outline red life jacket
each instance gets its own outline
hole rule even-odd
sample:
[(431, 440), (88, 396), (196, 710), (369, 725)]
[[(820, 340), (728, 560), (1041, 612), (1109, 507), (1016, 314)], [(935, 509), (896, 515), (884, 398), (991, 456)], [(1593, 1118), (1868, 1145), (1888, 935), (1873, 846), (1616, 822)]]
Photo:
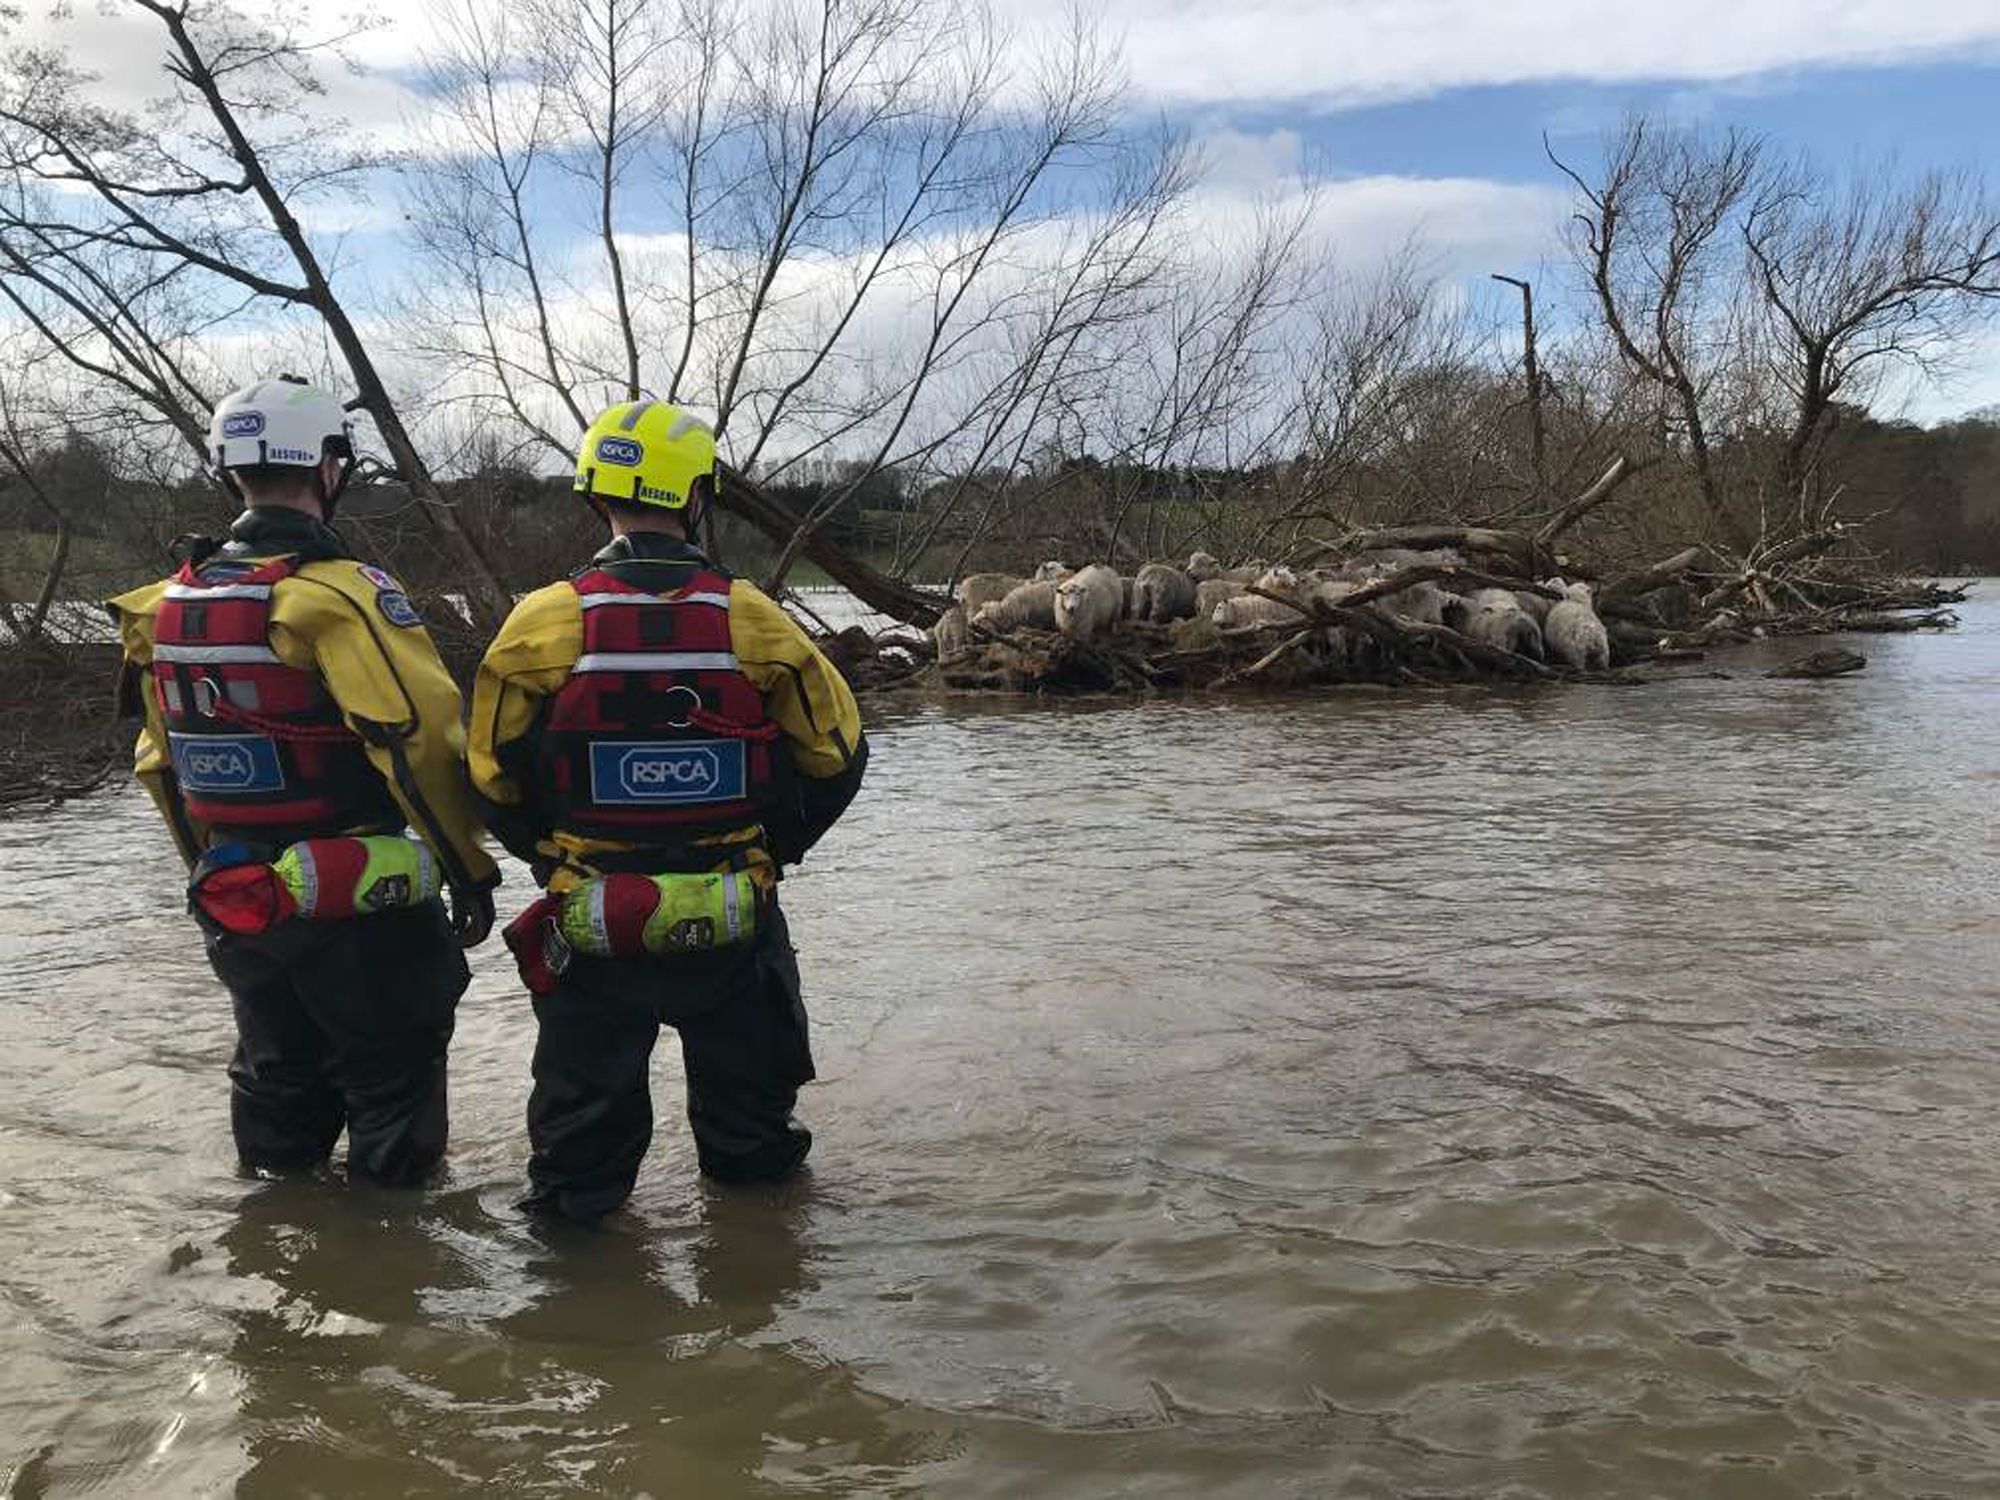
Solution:
[(283, 663), (269, 643), (272, 588), (297, 569), (293, 558), (267, 562), (187, 564), (168, 587), (156, 618), (153, 674), (181, 798), (190, 814), (213, 827), (285, 833), (287, 839), (359, 829), (390, 829), (403, 827), (404, 816), (318, 676)]
[(728, 576), (708, 568), (694, 570), (674, 593), (659, 596), (632, 586), (605, 569), (593, 568), (571, 580), (583, 610), (583, 648), (569, 679), (552, 699), (536, 745), (537, 796), (556, 828), (577, 835), (678, 848), (696, 839), (757, 825), (792, 794), (790, 754), (778, 726), (768, 718), (760, 690), (742, 673), (732, 646)]

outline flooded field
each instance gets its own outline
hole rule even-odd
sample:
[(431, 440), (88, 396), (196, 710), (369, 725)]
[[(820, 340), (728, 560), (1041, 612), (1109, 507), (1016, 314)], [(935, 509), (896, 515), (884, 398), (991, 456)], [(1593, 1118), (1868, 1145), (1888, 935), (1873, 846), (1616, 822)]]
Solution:
[[(228, 1007), (182, 914), (179, 868), (143, 797), (131, 789), (0, 828), (0, 1495), (742, 1495), (1989, 1496), (2000, 1492), (2000, 736), (2000, 606), (1984, 602), (1954, 636), (1865, 640), (1869, 671), (1834, 684), (1764, 682), (1755, 672), (1800, 644), (1724, 662), (1737, 677), (1668, 687), (1347, 694), (1273, 704), (955, 705), (877, 715), (873, 775), (853, 814), (786, 888), (823, 1077), (801, 1104), (820, 1139), (810, 1176), (778, 1192), (716, 1192), (697, 1183), (670, 1042), (654, 1072), (662, 1127), (632, 1207), (597, 1234), (542, 1237), (518, 1216), (532, 1019), (498, 940), (479, 952), (453, 1055), (454, 1141), (447, 1181), (424, 1195), (237, 1178), (227, 1128)], [(518, 866), (501, 896), (503, 918), (530, 895)]]

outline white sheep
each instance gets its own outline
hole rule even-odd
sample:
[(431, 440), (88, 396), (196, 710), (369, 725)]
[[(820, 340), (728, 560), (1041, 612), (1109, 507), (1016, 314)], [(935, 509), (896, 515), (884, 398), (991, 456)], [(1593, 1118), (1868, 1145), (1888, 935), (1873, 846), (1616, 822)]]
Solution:
[(1319, 577), (1312, 580), (1308, 587), (1306, 598), (1332, 605), (1343, 605), (1361, 586), (1357, 581), (1338, 577)]
[(1253, 594), (1243, 593), (1224, 600), (1217, 605), (1210, 618), (1217, 626), (1225, 628), (1287, 624), (1304, 625), (1308, 617), (1290, 603)]
[(1002, 599), (985, 605), (970, 619), (973, 626), (996, 634), (1026, 628), (1051, 631), (1056, 629), (1055, 602), (1057, 583), (1052, 580), (1031, 580), (1016, 587)]
[(942, 614), (931, 632), (938, 662), (943, 662), (962, 654), (969, 646), (967, 614), (963, 606), (953, 605)]
[[(1548, 614), (1556, 601), (1546, 595), (1532, 589), (1522, 589), (1515, 593), (1516, 603), (1535, 620), (1538, 626), (1544, 625)], [(1549, 585), (1561, 590), (1564, 586), (1560, 580), (1551, 580)]]
[(1024, 581), (1020, 577), (1002, 573), (988, 572), (968, 575), (960, 581), (956, 593), (957, 600), (968, 619), (975, 617), (985, 605), (1002, 599)]
[(1198, 584), (1219, 578), (1223, 571), (1217, 558), (1204, 551), (1195, 551), (1190, 557), (1184, 570), (1188, 576)]
[[(1543, 633), (1530, 614), (1516, 606), (1510, 604), (1505, 606), (1493, 605), (1472, 610), (1463, 630), (1471, 639), (1540, 661), (1545, 655)], [(1484, 589), (1485, 593), (1502, 592)]]
[(1602, 622), (1594, 611), (1592, 592), (1587, 584), (1568, 584), (1564, 590), (1566, 597), (1551, 608), (1543, 628), (1547, 648), (1557, 659), (1578, 670), (1608, 670), (1611, 661), (1608, 635)]
[(1444, 622), (1445, 593), (1434, 581), (1424, 580), (1373, 601), (1375, 608), (1386, 615), (1403, 617), (1427, 624), (1440, 625)]
[(1253, 561), (1225, 570), (1216, 576), (1247, 586), (1257, 584), (1269, 569), (1269, 564), (1262, 559)]
[(1202, 581), (1196, 587), (1195, 617), (1205, 620), (1212, 619), (1217, 607), (1226, 600), (1240, 596), (1245, 592), (1245, 585), (1226, 578), (1219, 577)]
[(1042, 563), (1037, 569), (1031, 581), (1040, 581), (1059, 582), (1071, 576), (1073, 571), (1060, 561), (1050, 560)]
[(1166, 564), (1147, 564), (1139, 570), (1134, 582), (1131, 617), (1165, 624), (1192, 615), (1196, 612), (1198, 590), (1195, 580), (1187, 573)]
[(1116, 571), (1101, 565), (1091, 565), (1056, 584), (1053, 608), (1056, 627), (1063, 634), (1079, 640), (1089, 640), (1112, 629), (1123, 613), (1123, 583)]

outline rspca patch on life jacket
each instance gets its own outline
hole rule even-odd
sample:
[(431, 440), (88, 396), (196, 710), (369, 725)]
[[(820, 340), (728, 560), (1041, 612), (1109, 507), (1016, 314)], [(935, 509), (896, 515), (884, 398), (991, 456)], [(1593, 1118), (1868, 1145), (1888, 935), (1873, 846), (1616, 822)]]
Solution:
[(269, 736), (237, 736), (170, 734), (170, 753), (177, 778), (184, 790), (206, 794), (263, 793), (284, 790), (285, 781), (276, 744)]
[(398, 582), (383, 570), (371, 566), (363, 565), (356, 568), (357, 574), (377, 588), (376, 605), (378, 611), (390, 624), (400, 627), (412, 627), (421, 623), (421, 617)]
[(593, 742), (590, 747), (592, 801), (601, 806), (633, 806), (734, 801), (745, 797), (747, 784), (745, 746), (740, 740), (643, 742)]

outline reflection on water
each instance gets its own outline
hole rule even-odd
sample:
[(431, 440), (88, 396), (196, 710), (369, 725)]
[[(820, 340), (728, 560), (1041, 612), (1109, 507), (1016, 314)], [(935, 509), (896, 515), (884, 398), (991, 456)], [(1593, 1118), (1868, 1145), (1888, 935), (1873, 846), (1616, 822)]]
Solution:
[[(803, 1100), (821, 1141), (813, 1176), (774, 1193), (703, 1188), (684, 1135), (664, 1127), (631, 1210), (600, 1233), (549, 1237), (517, 1216), (531, 1020), (497, 945), (479, 956), (452, 1058), (456, 1136), (447, 1183), (427, 1195), (234, 1178), (227, 1143), (228, 1014), (185, 923), (164, 841), (135, 795), (0, 826), (0, 939), (13, 989), (0, 1024), (0, 1471), (12, 1496), (71, 1494), (751, 1494), (1990, 1494), (2000, 1490), (2000, 1177), (1993, 1142), (2000, 749), (1985, 732), (2000, 679), (2000, 609), (1975, 605), (1957, 637), (1869, 641), (1870, 671), (1840, 684), (1766, 683), (1746, 658), (1734, 679), (1656, 688), (1341, 696), (1270, 704), (959, 705), (886, 714), (869, 794), (789, 890), (824, 1078)], [(670, 1048), (655, 1076), (664, 1119), (681, 1090)]]

